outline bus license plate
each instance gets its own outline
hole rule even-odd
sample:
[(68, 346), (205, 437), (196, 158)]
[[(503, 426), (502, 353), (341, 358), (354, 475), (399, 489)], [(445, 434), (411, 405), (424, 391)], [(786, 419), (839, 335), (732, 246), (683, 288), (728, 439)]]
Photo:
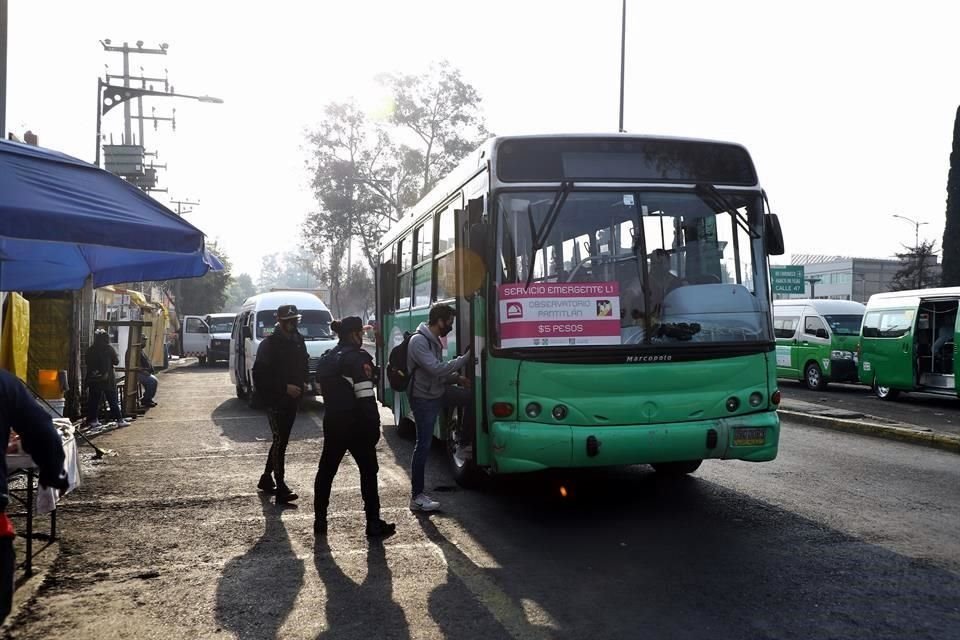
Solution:
[(766, 429), (760, 428), (734, 428), (734, 446), (756, 446), (765, 444), (765, 439)]

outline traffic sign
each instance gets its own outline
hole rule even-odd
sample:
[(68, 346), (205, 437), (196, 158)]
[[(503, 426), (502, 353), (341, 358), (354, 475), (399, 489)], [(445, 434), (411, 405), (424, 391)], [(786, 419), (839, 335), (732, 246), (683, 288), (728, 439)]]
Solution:
[(803, 265), (792, 265), (788, 266), (770, 266), (772, 289), (773, 293), (802, 294), (805, 292), (805, 270)]

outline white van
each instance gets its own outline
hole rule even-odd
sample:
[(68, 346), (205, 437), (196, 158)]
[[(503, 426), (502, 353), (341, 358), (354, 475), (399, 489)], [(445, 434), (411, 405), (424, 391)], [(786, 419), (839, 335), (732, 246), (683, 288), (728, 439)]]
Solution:
[(866, 306), (854, 301), (822, 299), (786, 299), (774, 301), (773, 311), (776, 345), (777, 377), (801, 380), (812, 390), (823, 390), (829, 382), (859, 382), (857, 356), (861, 325)]
[(337, 344), (337, 337), (330, 329), (332, 316), (326, 305), (316, 296), (310, 293), (293, 291), (278, 291), (252, 296), (245, 301), (234, 323), (230, 341), (229, 365), (231, 380), (235, 385), (238, 398), (245, 399), (253, 407), (259, 403), (253, 384), (252, 370), (259, 344), (275, 330), (277, 309), (282, 305), (291, 304), (296, 305), (302, 317), (299, 328), (300, 333), (304, 336), (310, 359), (309, 363), (306, 394), (319, 396), (320, 388), (315, 376), (317, 362), (322, 354)]
[(236, 315), (235, 313), (217, 313), (206, 315), (205, 320), (209, 328), (210, 340), (206, 355), (206, 362), (211, 365), (218, 361), (229, 361), (230, 341)]

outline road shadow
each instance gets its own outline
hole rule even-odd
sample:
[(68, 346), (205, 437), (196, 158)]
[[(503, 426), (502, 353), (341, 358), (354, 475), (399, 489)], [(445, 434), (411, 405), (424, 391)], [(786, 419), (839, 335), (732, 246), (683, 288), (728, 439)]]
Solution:
[(265, 526), (262, 536), (246, 553), (227, 562), (217, 588), (215, 617), (219, 626), (233, 632), (239, 640), (271, 640), (278, 637), (278, 632), (293, 609), (304, 582), (305, 566), (296, 554), (280, 515), (285, 509), (272, 504), (269, 497), (261, 495)]
[(357, 583), (344, 573), (331, 552), (326, 540), (320, 539), (314, 543), (314, 564), (325, 591), (327, 628), (319, 635), (318, 639), (368, 640), (373, 639), (405, 640), (411, 637), (408, 622), (402, 608), (395, 600), (393, 594), (393, 575), (388, 564), (384, 545), (377, 541), (370, 541), (367, 553), (367, 573), (362, 583)]
[[(215, 408), (211, 415), (211, 419), (220, 429), (223, 435), (235, 442), (270, 442), (272, 438), (267, 416), (265, 411), (250, 409), (245, 401), (235, 398), (229, 398)], [(320, 438), (323, 433), (317, 421), (322, 421), (323, 405), (314, 401), (307, 401), (300, 409), (290, 437), (291, 442)]]
[[(641, 628), (645, 637), (721, 638), (951, 638), (960, 626), (960, 575), (930, 561), (909, 557), (696, 475), (671, 478), (657, 474), (648, 466), (586, 470), (559, 470), (494, 478), (482, 490), (468, 492), (454, 488), (436, 441), (428, 464), (427, 487), (452, 489), (434, 496), (444, 504), (444, 513), (420, 520), (425, 536), (441, 550), (452, 575), (430, 593), (430, 614), (449, 637), (634, 637)], [(408, 468), (412, 445), (386, 424), (383, 455), (392, 455), (403, 470)], [(483, 569), (467, 554), (461, 536), (467, 536), (486, 556)], [(468, 606), (463, 617), (463, 606), (473, 598), (484, 603), (483, 610), (498, 612), (495, 621)], [(481, 633), (463, 622), (464, 617), (485, 630)], [(443, 517), (455, 522), (439, 527)]]

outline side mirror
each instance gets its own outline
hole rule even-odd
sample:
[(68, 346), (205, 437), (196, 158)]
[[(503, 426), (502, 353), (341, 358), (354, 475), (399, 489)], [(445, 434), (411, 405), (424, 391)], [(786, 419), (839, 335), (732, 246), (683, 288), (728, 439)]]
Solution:
[(767, 248), (767, 254), (777, 256), (785, 254), (785, 246), (781, 227), (777, 214), (765, 214), (765, 240)]
[(241, 334), (244, 339), (252, 339), (252, 331), (250, 325), (244, 325), (241, 330)]
[(829, 337), (827, 332), (826, 329), (820, 328), (818, 329), (817, 329), (815, 334), (817, 338), (826, 339), (830, 338)]

